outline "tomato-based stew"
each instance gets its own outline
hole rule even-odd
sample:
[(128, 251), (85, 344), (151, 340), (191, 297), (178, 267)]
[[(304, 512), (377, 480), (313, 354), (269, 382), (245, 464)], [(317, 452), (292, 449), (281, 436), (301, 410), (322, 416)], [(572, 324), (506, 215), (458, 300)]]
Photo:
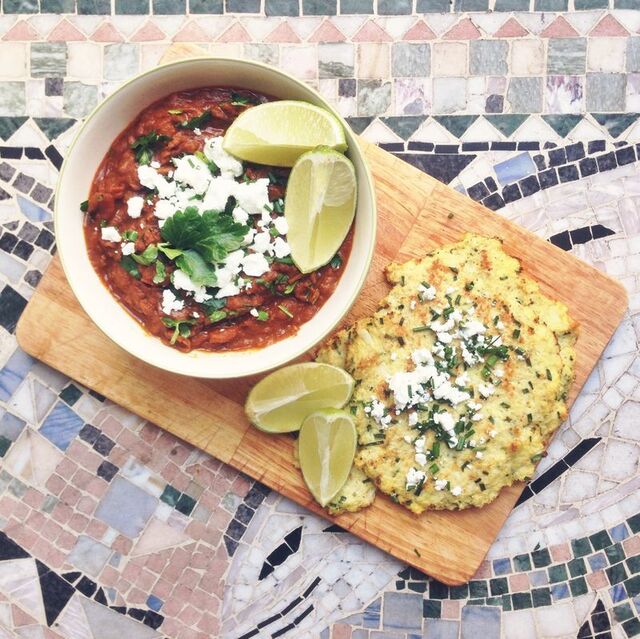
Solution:
[(104, 283), (116, 298), (149, 332), (183, 351), (198, 349), (219, 351), (261, 348), (295, 333), (301, 325), (310, 320), (334, 291), (351, 251), (353, 227), (330, 263), (309, 274), (302, 274), (291, 260), (284, 207), (286, 185), (290, 169), (241, 162), (221, 148), (224, 132), (241, 112), (270, 98), (244, 89), (212, 87), (174, 93), (146, 108), (113, 142), (94, 178), (88, 199), (81, 207), (85, 212), (85, 234), (91, 262)]

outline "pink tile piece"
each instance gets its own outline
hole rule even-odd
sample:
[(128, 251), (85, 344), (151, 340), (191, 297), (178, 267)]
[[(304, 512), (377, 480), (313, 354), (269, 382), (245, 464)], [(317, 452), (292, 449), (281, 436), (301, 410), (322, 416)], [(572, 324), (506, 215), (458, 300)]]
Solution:
[(300, 39), (299, 38), (286, 21), (282, 21), (273, 31), (266, 36), (265, 42), (270, 43), (299, 43)]
[(341, 624), (339, 623), (332, 626), (331, 639), (350, 639), (352, 635), (351, 626), (346, 624)]
[(110, 22), (103, 22), (93, 33), (91, 36), (91, 41), (102, 42), (123, 42), (123, 37)]
[(418, 41), (435, 39), (436, 35), (421, 18), (411, 27), (407, 30), (402, 39), (406, 41)]
[(481, 38), (481, 33), (469, 18), (464, 18), (454, 25), (448, 32), (444, 34), (443, 39), (448, 40), (473, 40)]
[(640, 553), (640, 535), (638, 535), (629, 538), (623, 542), (623, 546), (626, 552), (627, 556)]
[(326, 18), (316, 30), (308, 39), (309, 42), (319, 42), (323, 43), (338, 42), (342, 42), (346, 40), (345, 36), (335, 25), (331, 20), (327, 19)]
[(35, 619), (19, 607), (13, 604), (11, 607), (12, 612), (12, 616), (14, 627), (26, 626), (39, 623)]
[(520, 37), (525, 36), (529, 33), (514, 17), (510, 18), (494, 33), (494, 37)]
[(40, 36), (36, 30), (25, 20), (20, 20), (13, 25), (5, 34), (2, 39), (4, 40), (17, 41), (31, 41), (40, 39)]
[[(173, 41), (178, 42), (207, 42), (211, 40), (210, 36), (198, 25), (196, 21), (191, 20), (174, 35)], [(154, 438), (157, 438), (157, 433)], [(157, 431), (157, 427), (155, 427)]]
[(554, 545), (549, 548), (552, 557), (555, 562), (564, 562), (569, 560), (573, 557), (568, 543), (564, 543), (562, 544)]
[(63, 18), (49, 34), (48, 39), (50, 41), (59, 41), (63, 42), (72, 41), (81, 41), (86, 40), (86, 36), (67, 20)]
[[(130, 41), (133, 42), (143, 42), (164, 40), (166, 37), (164, 33), (156, 25), (150, 21), (147, 21), (138, 31), (131, 36)], [(104, 431), (104, 424), (103, 429)]]
[(577, 37), (579, 34), (562, 16), (558, 16), (549, 26), (544, 29), (540, 35), (543, 38), (558, 38)]
[(460, 619), (460, 602), (455, 600), (442, 600), (442, 612), (441, 616), (445, 619)]
[(597, 590), (606, 587), (608, 583), (606, 576), (603, 570), (599, 570), (586, 576), (587, 581), (593, 590)]
[(591, 31), (589, 35), (597, 37), (625, 37), (629, 35), (629, 32), (611, 15), (606, 15)]
[(521, 573), (508, 576), (511, 591), (516, 592), (521, 592), (529, 589), (529, 580), (526, 574)]
[(483, 579), (491, 577), (491, 564), (487, 561), (483, 561), (476, 572), (472, 579)]
[(252, 38), (243, 26), (238, 22), (237, 21), (221, 34), (217, 40), (220, 42), (233, 42), (240, 43), (251, 42)]
[(372, 20), (368, 20), (354, 35), (351, 40), (354, 42), (388, 42), (392, 41), (391, 36), (381, 27)]

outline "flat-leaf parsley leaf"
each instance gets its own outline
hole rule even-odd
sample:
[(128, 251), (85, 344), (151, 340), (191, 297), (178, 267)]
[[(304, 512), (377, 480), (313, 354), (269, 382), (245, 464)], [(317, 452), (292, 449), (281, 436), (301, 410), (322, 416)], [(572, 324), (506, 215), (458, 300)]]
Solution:
[(160, 135), (154, 130), (147, 134), (139, 137), (130, 145), (135, 154), (136, 160), (140, 165), (149, 165), (153, 156), (153, 151), (157, 146), (165, 143), (171, 139), (165, 135)]

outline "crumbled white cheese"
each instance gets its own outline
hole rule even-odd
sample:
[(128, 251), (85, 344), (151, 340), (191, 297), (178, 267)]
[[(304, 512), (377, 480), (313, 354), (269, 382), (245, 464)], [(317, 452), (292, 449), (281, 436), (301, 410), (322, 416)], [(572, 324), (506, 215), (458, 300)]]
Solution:
[(497, 369), (494, 369), (493, 373), (496, 377), (501, 378), (504, 376), (504, 369), (500, 368), (495, 368)]
[(265, 205), (269, 205), (269, 201), (268, 190), (269, 182), (268, 178), (261, 178), (253, 182), (243, 183), (235, 183), (237, 187), (234, 194), (239, 205), (250, 214), (259, 214), (263, 212)]
[(483, 398), (487, 398), (495, 393), (495, 386), (491, 384), (485, 384), (481, 383), (478, 387), (478, 391)]
[(172, 311), (181, 311), (184, 307), (184, 301), (177, 299), (174, 293), (169, 289), (164, 289), (162, 295), (162, 312), (166, 315), (170, 315)]
[(235, 222), (242, 224), (246, 224), (249, 218), (249, 214), (245, 210), (238, 206), (236, 206), (232, 212), (232, 216)]
[(495, 438), (497, 435), (497, 430), (493, 429), (489, 431), (489, 435), (491, 438)]
[(455, 287), (451, 286), (447, 288), (445, 292), (446, 295), (453, 295), (457, 290)]
[(105, 241), (112, 242), (120, 242), (122, 238), (116, 227), (112, 226), (106, 226), (101, 228), (101, 239)]
[[(224, 176), (221, 176), (210, 179), (201, 206), (201, 210), (213, 210), (220, 211), (224, 210), (229, 197), (237, 197), (237, 192), (240, 186), (232, 177)], [(245, 206), (241, 205), (244, 210), (247, 210)]]
[(406, 490), (411, 490), (416, 488), (422, 483), (426, 480), (426, 474), (422, 471), (411, 467), (407, 473), (406, 478), (406, 484), (405, 486)]
[(437, 333), (437, 340), (442, 343), (445, 344), (450, 344), (453, 340), (453, 336), (449, 333), (443, 332), (441, 333)]
[(141, 185), (151, 190), (156, 189), (160, 198), (169, 198), (176, 192), (176, 183), (168, 181), (164, 176), (158, 173), (155, 169), (148, 165), (142, 165), (137, 168), (138, 178), (141, 184)]
[(418, 294), (419, 298), (423, 301), (427, 300), (430, 301), (434, 300), (436, 296), (436, 288), (430, 285), (426, 286), (424, 284), (420, 284), (417, 288), (418, 288)]
[(397, 353), (393, 352), (390, 355), (390, 357), (391, 361), (395, 361), (397, 358)]
[(408, 418), (408, 422), (409, 426), (415, 426), (418, 422), (418, 414), (415, 412), (413, 412), (409, 414)]
[(174, 174), (173, 179), (178, 182), (185, 184), (193, 188), (196, 193), (203, 194), (207, 189), (211, 180), (211, 173), (207, 165), (195, 155), (186, 155), (179, 158), (173, 158), (172, 160), (176, 168)]
[(140, 196), (133, 196), (127, 200), (127, 212), (130, 218), (139, 218), (141, 214), (144, 203), (144, 199)]
[(459, 486), (453, 486), (455, 487), (451, 488), (451, 494), (454, 496), (458, 496), (462, 494), (462, 488)]
[(193, 292), (195, 301), (200, 303), (212, 298), (212, 296), (206, 293), (206, 288), (203, 286), (195, 284), (191, 279), (188, 274), (180, 269), (176, 269), (172, 275), (172, 282), (175, 288), (191, 292)]
[(155, 169), (157, 169), (161, 167), (161, 163), (155, 160), (150, 162), (150, 166)]
[(486, 327), (480, 322), (476, 320), (472, 320), (459, 327), (460, 334), (463, 338), (467, 339), (476, 335), (480, 335), (486, 333)]
[(229, 283), (221, 287), (215, 296), (218, 299), (234, 296), (239, 294), (241, 289), (237, 284)]
[(273, 251), (276, 258), (282, 258), (290, 255), (291, 251), (289, 244), (284, 240), (280, 237), (276, 237), (274, 241), (273, 246)]
[(280, 235), (286, 235), (289, 229), (287, 219), (283, 216), (279, 216), (273, 222), (274, 226)]
[(135, 251), (135, 243), (133, 242), (126, 242), (122, 244), (121, 248), (121, 252), (123, 256), (131, 255), (136, 252)]
[(414, 455), (414, 459), (417, 464), (421, 466), (425, 466), (427, 462), (427, 459), (426, 454), (422, 453), (417, 453)]
[(468, 373), (469, 372), (465, 371), (463, 373), (457, 376), (455, 380), (455, 384), (459, 386), (464, 387), (468, 386), (469, 382), (469, 378)]
[(253, 243), (250, 248), (251, 248), (257, 253), (266, 253), (270, 252), (271, 237), (268, 231), (264, 231), (259, 233), (256, 233), (253, 239)]
[(270, 267), (269, 263), (263, 255), (259, 253), (250, 253), (242, 260), (242, 267), (245, 274), (249, 276), (258, 277), (269, 271)]
[(441, 479), (436, 479), (435, 484), (435, 490), (437, 491), (441, 491), (445, 489), (447, 485), (447, 480)]
[(206, 139), (203, 151), (206, 158), (216, 164), (223, 176), (238, 177), (243, 173), (243, 164), (233, 156), (227, 153), (223, 148), (223, 135)]
[(378, 424), (384, 428), (388, 426), (391, 420), (391, 416), (387, 414), (385, 405), (379, 399), (373, 398), (370, 405), (365, 407), (365, 412), (375, 420)]
[(482, 451), (478, 451), (475, 453), (475, 457), (479, 459), (482, 459), (483, 457), (483, 453)]
[(259, 313), (257, 309), (256, 308), (252, 308), (250, 311), (250, 313), (252, 316), (257, 318), (259, 315)]
[(416, 300), (411, 300), (410, 303), (410, 310), (415, 310), (417, 304)]

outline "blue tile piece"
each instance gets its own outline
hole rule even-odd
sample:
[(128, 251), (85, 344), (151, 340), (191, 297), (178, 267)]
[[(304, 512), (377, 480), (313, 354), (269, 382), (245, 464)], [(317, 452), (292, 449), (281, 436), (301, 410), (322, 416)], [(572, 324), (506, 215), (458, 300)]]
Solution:
[(425, 622), (426, 637), (430, 639), (457, 639), (458, 637), (459, 624), (457, 621), (436, 619), (426, 619)]
[(379, 628), (380, 622), (381, 603), (381, 599), (379, 598), (372, 603), (364, 610), (363, 615), (363, 626), (366, 628)]
[(624, 522), (610, 529), (609, 532), (612, 540), (616, 542), (620, 542), (624, 540), (629, 536), (629, 532), (625, 523)]
[(533, 586), (540, 586), (548, 584), (548, 576), (545, 570), (539, 570), (533, 572), (529, 574), (530, 581)]
[(24, 428), (26, 423), (25, 421), (12, 414), (7, 412), (2, 417), (0, 420), (0, 435), (11, 441), (16, 441)]
[(588, 558), (589, 563), (593, 572), (602, 569), (606, 567), (608, 563), (604, 553), (600, 552)]
[(505, 558), (501, 559), (493, 560), (493, 567), (495, 575), (500, 575), (509, 574), (511, 571), (511, 563), (509, 558)]
[(111, 484), (109, 489), (97, 508), (95, 516), (130, 538), (135, 537), (141, 532), (160, 501), (122, 477), (116, 477)]
[(499, 639), (501, 634), (500, 623), (501, 610), (497, 607), (481, 606), (464, 606), (462, 612), (461, 639), (476, 639), (481, 636), (484, 639)]
[(383, 611), (383, 621), (385, 630), (395, 630), (416, 631), (420, 632), (422, 629), (422, 596), (418, 595), (395, 592), (386, 592), (383, 597), (384, 598)]
[(494, 169), (499, 182), (504, 185), (514, 182), (525, 177), (536, 173), (536, 166), (528, 152), (524, 152), (495, 165)]
[(551, 586), (550, 590), (554, 601), (557, 601), (569, 597), (569, 589), (567, 583), (562, 583), (560, 584), (555, 584)]
[(18, 347), (0, 371), (0, 401), (8, 401), (21, 383), (33, 365), (34, 360)]
[(626, 599), (626, 592), (623, 583), (618, 583), (609, 590), (610, 595), (613, 603), (617, 603), (625, 599)]
[(50, 221), (52, 217), (50, 212), (24, 198), (19, 195), (16, 196), (21, 212), (31, 221), (34, 222), (41, 222)]
[(40, 429), (40, 433), (63, 451), (67, 449), (71, 442), (79, 433), (83, 426), (84, 422), (74, 411), (61, 401), (58, 401)]
[(164, 602), (156, 596), (151, 594), (148, 598), (146, 603), (149, 608), (157, 612), (162, 608)]

